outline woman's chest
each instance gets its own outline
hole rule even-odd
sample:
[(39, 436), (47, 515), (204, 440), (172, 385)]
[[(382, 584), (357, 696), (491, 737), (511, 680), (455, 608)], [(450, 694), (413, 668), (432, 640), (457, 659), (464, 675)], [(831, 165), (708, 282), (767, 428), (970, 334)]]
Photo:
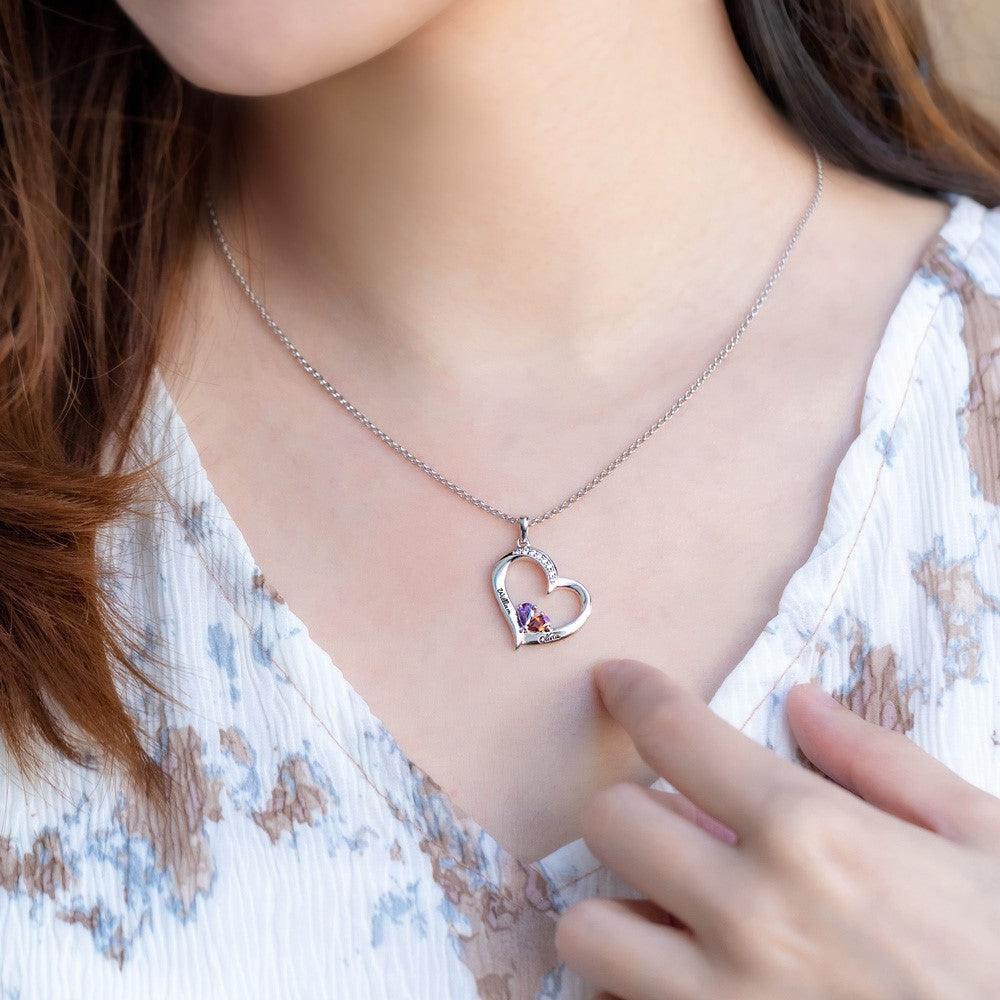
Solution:
[[(919, 438), (921, 400), (896, 385), (860, 435), (845, 445), (831, 428), (823, 450), (785, 419), (764, 444), (734, 455), (728, 469), (714, 473), (717, 491), (678, 489), (640, 463), (621, 469), (617, 481), (562, 517), (532, 528), (530, 539), (556, 559), (561, 575), (582, 580), (592, 593), (593, 611), (584, 627), (565, 642), (515, 649), (488, 580), (491, 565), (514, 544), (516, 530), (487, 519), (431, 485), (402, 475), (392, 490), (384, 478), (338, 469), (352, 481), (328, 493), (329, 482), (304, 476), (295, 500), (270, 495), (271, 486), (294, 478), (294, 468), (257, 484), (264, 494), (249, 503), (241, 487), (232, 494), (251, 547), (290, 605), (309, 623), (309, 643), (331, 655), (340, 682), (387, 728), (404, 753), (516, 858), (541, 858), (577, 836), (579, 809), (593, 791), (617, 779), (652, 780), (625, 737), (596, 703), (589, 668), (598, 660), (624, 655), (654, 662), (707, 697), (723, 685), (717, 708), (751, 733), (764, 713), (775, 712), (773, 727), (781, 730), (780, 696), (790, 683), (817, 675), (845, 698), (865, 697), (890, 706), (877, 719), (913, 735), (920, 704), (937, 703), (947, 678), (972, 677), (949, 663), (956, 627), (987, 628), (941, 598), (944, 589), (979, 587), (986, 601), (971, 616), (988, 616), (988, 541), (967, 529), (945, 499), (954, 481), (928, 462), (928, 443)], [(507, 585), (514, 602), (532, 601), (559, 623), (577, 611), (571, 595), (545, 592), (543, 577), (522, 562), (515, 564)], [(269, 518), (268, 512), (285, 503), (305, 504), (302, 516)], [(679, 456), (683, 482), (697, 474), (698, 460)], [(246, 485), (250, 472), (240, 476), (223, 464), (224, 476)], [(631, 517), (623, 518), (621, 496), (629, 497)]]
[[(563, 642), (516, 647), (491, 585), (490, 569), (516, 543), (517, 529), (467, 505), (340, 423), (295, 419), (297, 448), (282, 447), (285, 425), (257, 429), (245, 450), (225, 449), (226, 425), (198, 421), (213, 458), (212, 475), (259, 565), (357, 691), (413, 759), (520, 859), (540, 858), (578, 835), (578, 813), (590, 793), (616, 779), (652, 780), (629, 743), (596, 702), (589, 671), (600, 660), (625, 656), (654, 662), (708, 698), (737, 665), (774, 615), (787, 580), (807, 561), (821, 526), (836, 467), (851, 439), (858, 383), (844, 367), (837, 397), (824, 399), (830, 415), (805, 436), (791, 414), (804, 412), (797, 396), (775, 405), (752, 444), (742, 432), (759, 398), (732, 399), (732, 412), (710, 411), (707, 422), (688, 423), (664, 437), (578, 505), (529, 530), (529, 540), (553, 558), (560, 575), (583, 582), (592, 596), (591, 615), (579, 632)], [(563, 588), (547, 594), (543, 573), (522, 561), (513, 565), (505, 586), (515, 607), (529, 601), (558, 625), (577, 614), (577, 599)], [(242, 405), (235, 399), (211, 404), (213, 414)], [(308, 476), (299, 462), (303, 451), (316, 461)], [(333, 426), (337, 457), (325, 460)], [(254, 476), (266, 459), (269, 475)]]

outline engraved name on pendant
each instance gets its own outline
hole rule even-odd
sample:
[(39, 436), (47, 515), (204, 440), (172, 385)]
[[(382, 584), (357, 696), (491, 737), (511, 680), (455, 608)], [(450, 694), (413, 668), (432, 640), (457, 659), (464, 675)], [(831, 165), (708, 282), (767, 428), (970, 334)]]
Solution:
[[(590, 615), (591, 601), (589, 592), (584, 585), (573, 579), (559, 576), (555, 563), (547, 554), (529, 543), (527, 539), (527, 519), (522, 517), (519, 521), (520, 538), (514, 549), (499, 560), (492, 570), (492, 583), (494, 594), (513, 635), (515, 650), (523, 645), (548, 644), (568, 637), (580, 629)], [(518, 559), (527, 559), (539, 566), (546, 576), (548, 595), (559, 589), (571, 590), (579, 599), (580, 609), (576, 617), (564, 625), (555, 626), (541, 610), (529, 602), (515, 603), (506, 590), (506, 577), (510, 565)]]

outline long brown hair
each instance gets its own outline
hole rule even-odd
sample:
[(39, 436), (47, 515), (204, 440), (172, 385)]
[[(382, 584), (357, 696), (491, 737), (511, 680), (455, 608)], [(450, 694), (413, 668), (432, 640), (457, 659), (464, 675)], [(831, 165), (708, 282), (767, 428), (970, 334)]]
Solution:
[[(0, 734), (21, 767), (30, 766), (43, 744), (80, 763), (104, 759), (147, 781), (156, 767), (122, 699), (123, 684), (145, 684), (127, 628), (108, 597), (95, 547), (97, 533), (130, 505), (142, 478), (124, 469), (125, 448), (136, 426), (158, 354), (162, 321), (196, 231), (206, 175), (215, 101), (173, 74), (111, 0), (0, 0), (0, 555)], [(829, 161), (875, 177), (925, 190), (966, 193), (991, 206), (1000, 201), (1000, 135), (940, 80), (916, 6), (887, 0), (725, 0), (743, 55), (771, 100)], [(106, 452), (112, 442), (121, 443), (108, 462)]]

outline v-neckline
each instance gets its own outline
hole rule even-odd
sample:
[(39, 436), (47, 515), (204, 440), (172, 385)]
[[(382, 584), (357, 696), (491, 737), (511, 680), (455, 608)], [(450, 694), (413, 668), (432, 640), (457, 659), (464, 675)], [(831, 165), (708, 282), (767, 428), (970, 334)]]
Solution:
[[(776, 612), (710, 698), (709, 707), (727, 721), (743, 731), (787, 679), (829, 613), (878, 489), (896, 419), (912, 384), (916, 360), (946, 290), (943, 283), (927, 280), (926, 262), (942, 240), (963, 258), (977, 235), (982, 206), (968, 197), (944, 193), (940, 197), (952, 206), (944, 222), (924, 248), (918, 264), (891, 311), (868, 372), (860, 426), (836, 470), (819, 537), (806, 561), (792, 574), (783, 589)], [(310, 635), (309, 628), (285, 602), (281, 603), (286, 639), (317, 666), (326, 686), (317, 693), (313, 673), (309, 684), (295, 685), (315, 713), (317, 695), (331, 701), (326, 710), (333, 711), (338, 698), (347, 698), (370, 730), (381, 734), (386, 749), (399, 759), (410, 773), (433, 789), (437, 806), (447, 808), (469, 838), (504, 863), (543, 876), (553, 894), (600, 868), (580, 837), (532, 862), (521, 862), (413, 761), (336, 662)], [(189, 498), (211, 505), (213, 530), (232, 545), (240, 576), (248, 580), (263, 573), (245, 538), (215, 490), (163, 378), (156, 369), (147, 410), (161, 422), (153, 438), (174, 450), (165, 467), (179, 471), (167, 488), (182, 508)], [(302, 664), (284, 648), (280, 652), (293, 684)], [(354, 760), (369, 782), (385, 793), (362, 759)], [(213, 544), (196, 537), (194, 545)], [(858, 489), (858, 483), (868, 483), (870, 490)]]

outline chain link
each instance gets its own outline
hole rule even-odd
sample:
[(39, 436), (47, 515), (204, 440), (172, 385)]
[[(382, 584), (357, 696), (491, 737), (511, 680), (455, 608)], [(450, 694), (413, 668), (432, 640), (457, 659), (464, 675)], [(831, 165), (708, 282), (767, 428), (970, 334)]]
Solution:
[[(785, 267), (803, 231), (818, 206), (823, 192), (824, 178), (823, 162), (817, 150), (813, 148), (816, 167), (816, 179), (814, 193), (775, 266), (750, 309), (733, 334), (703, 371), (666, 410), (621, 452), (581, 487), (541, 513), (527, 518), (528, 526), (541, 523), (559, 514), (591, 492), (623, 464), (682, 408), (721, 365), (738, 344), (760, 311)], [(329, 382), (327, 378), (310, 363), (275, 321), (234, 256), (223, 229), (213, 199), (207, 201), (209, 220), (218, 245), (233, 275), (267, 326), (309, 376), (353, 417), (377, 438), (408, 462), (463, 500), (502, 521), (516, 524), (522, 516), (509, 513), (466, 489), (446, 476), (387, 433)]]

